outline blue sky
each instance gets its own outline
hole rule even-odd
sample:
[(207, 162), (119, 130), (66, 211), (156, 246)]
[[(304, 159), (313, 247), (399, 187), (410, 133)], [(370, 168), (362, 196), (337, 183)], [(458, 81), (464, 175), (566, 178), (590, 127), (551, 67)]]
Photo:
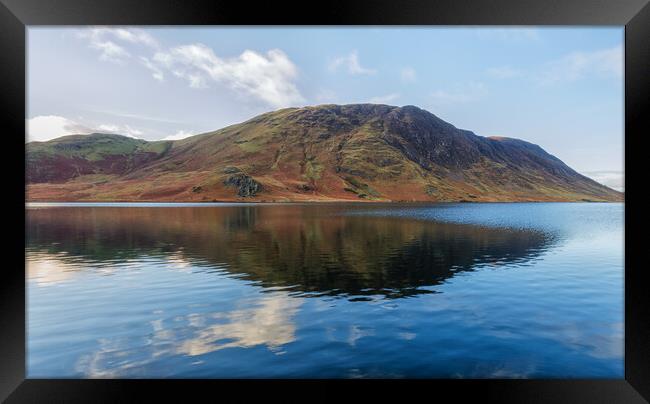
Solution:
[(28, 81), (27, 140), (45, 140), (72, 133), (108, 132), (148, 139), (175, 139), (224, 127), (280, 107), (340, 103), (374, 102), (395, 105), (416, 105), (461, 128), (471, 130), (480, 136), (509, 136), (536, 143), (575, 169), (614, 188), (622, 189), (623, 153), (623, 27), (574, 27), (558, 28), (508, 27), (497, 28), (479, 27), (252, 28), (180, 27), (141, 28), (131, 27), (33, 27), (28, 29)]

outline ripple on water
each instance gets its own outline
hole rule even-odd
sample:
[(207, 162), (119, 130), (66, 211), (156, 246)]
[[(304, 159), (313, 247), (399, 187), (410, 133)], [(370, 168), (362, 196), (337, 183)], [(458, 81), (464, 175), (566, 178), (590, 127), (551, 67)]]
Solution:
[(28, 320), (28, 374), (32, 377), (430, 377), (477, 378), (502, 377), (617, 378), (623, 376), (623, 204), (548, 204), (322, 205), (281, 205), (267, 206), (227, 204), (193, 206), (159, 205), (59, 206), (50, 204), (27, 209), (26, 233)]

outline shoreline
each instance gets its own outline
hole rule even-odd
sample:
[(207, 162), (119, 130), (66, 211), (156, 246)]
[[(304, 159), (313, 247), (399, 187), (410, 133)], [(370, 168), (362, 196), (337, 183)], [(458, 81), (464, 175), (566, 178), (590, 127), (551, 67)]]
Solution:
[(343, 200), (339, 201), (208, 201), (128, 201), (120, 200), (118, 201), (25, 201), (26, 207), (65, 205), (91, 206), (112, 205), (176, 205), (199, 206), (228, 205), (307, 205), (311, 204), (315, 205), (320, 204), (328, 205), (337, 204), (379, 205), (384, 204), (415, 205), (454, 204), (521, 204), (536, 203), (534, 204), (549, 203), (557, 204), (564, 203), (625, 203), (625, 200), (617, 201), (347, 201)]

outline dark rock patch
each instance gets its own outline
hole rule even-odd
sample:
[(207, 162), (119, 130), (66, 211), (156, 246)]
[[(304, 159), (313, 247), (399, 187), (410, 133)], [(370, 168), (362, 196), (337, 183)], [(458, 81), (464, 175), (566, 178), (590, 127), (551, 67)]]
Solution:
[(241, 197), (250, 197), (255, 195), (262, 190), (262, 185), (251, 177), (247, 175), (242, 173), (238, 173), (230, 176), (223, 182), (225, 186), (233, 187), (237, 189), (237, 195)]
[(428, 186), (425, 186), (425, 193), (430, 196), (437, 194), (436, 188), (430, 185), (426, 185)]
[(298, 184), (297, 187), (300, 191), (308, 192), (309, 191), (314, 191), (315, 189), (315, 187), (313, 185), (304, 183), (302, 184)]

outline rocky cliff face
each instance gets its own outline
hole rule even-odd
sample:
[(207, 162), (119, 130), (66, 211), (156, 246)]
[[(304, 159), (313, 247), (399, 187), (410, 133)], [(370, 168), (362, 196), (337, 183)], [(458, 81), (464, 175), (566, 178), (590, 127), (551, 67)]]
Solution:
[(622, 194), (579, 174), (538, 146), (521, 140), (506, 138), (487, 138), (459, 129), (428, 112), (413, 106), (398, 107), (370, 104), (353, 104), (284, 109), (261, 115), (243, 123), (212, 132), (173, 142), (148, 142), (116, 135), (73, 136), (27, 145), (28, 200), (155, 200), (190, 201), (235, 200), (268, 201), (344, 200), (367, 201), (605, 201), (622, 200)]
[(237, 190), (237, 195), (240, 197), (252, 197), (262, 190), (262, 185), (251, 177), (242, 173), (237, 173), (227, 177), (224, 181), (224, 185), (228, 186), (233, 187)]

